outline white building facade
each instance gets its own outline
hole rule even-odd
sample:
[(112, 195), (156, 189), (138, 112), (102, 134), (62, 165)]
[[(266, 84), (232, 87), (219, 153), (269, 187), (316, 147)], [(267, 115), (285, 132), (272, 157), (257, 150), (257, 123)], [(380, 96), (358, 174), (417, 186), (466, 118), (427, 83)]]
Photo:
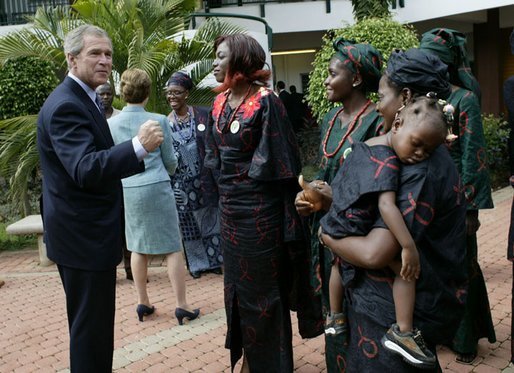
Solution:
[[(498, 114), (503, 111), (502, 85), (507, 76), (514, 75), (514, 57), (510, 51), (509, 36), (514, 26), (514, 0), (395, 0), (397, 4), (391, 11), (393, 18), (399, 22), (412, 24), (420, 35), (427, 30), (437, 27), (445, 27), (459, 30), (467, 35), (469, 56), (473, 63), (473, 70), (481, 85), (482, 91), (482, 108), (484, 112)], [(309, 0), (301, 1), (283, 0), (203, 0), (202, 12), (217, 14), (259, 17), (270, 26), (272, 33), (270, 39), (274, 81), (283, 80), (288, 85), (296, 85), (300, 92), (304, 90), (308, 82), (308, 73), (311, 71), (315, 53), (320, 47), (322, 37), (327, 30), (354, 24), (351, 0)], [(19, 27), (11, 24), (19, 23), (23, 16), (35, 12), (35, 7), (42, 5), (63, 5), (70, 2), (66, 0), (0, 0), (0, 28), (0, 35)], [(262, 33), (266, 31), (262, 22), (229, 17), (231, 22), (242, 25), (251, 31)], [(196, 17), (196, 24), (202, 22), (202, 17)]]
[[(483, 93), (483, 112), (498, 114), (503, 111), (503, 99), (500, 94), (504, 78), (514, 74), (514, 57), (510, 52), (509, 36), (514, 24), (514, 1), (510, 0), (404, 0), (400, 0), (391, 12), (394, 19), (400, 22), (413, 24), (419, 35), (435, 27), (445, 27), (459, 30), (467, 35), (469, 56), (473, 63), (473, 69), (481, 85)], [(290, 1), (278, 2), (247, 0), (232, 0), (206, 0), (203, 11), (212, 13), (235, 14), (262, 17), (273, 30), (272, 46), (273, 64), (275, 80), (283, 80), (288, 85), (295, 84), (300, 92), (305, 88), (316, 50), (320, 48), (322, 35), (329, 29), (340, 28), (354, 23), (351, 0), (335, 0), (292, 2)], [(234, 19), (230, 21), (257, 31), (263, 32), (262, 25), (255, 22)]]

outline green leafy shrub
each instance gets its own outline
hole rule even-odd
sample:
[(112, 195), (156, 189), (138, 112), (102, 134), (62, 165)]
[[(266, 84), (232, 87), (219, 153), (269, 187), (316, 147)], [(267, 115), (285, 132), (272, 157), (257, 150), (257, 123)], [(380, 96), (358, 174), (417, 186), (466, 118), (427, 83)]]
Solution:
[(419, 46), (418, 36), (411, 25), (405, 25), (388, 18), (367, 18), (352, 25), (340, 29), (330, 30), (325, 34), (322, 40), (322, 48), (316, 55), (313, 64), (314, 68), (309, 75), (309, 86), (307, 100), (312, 109), (314, 115), (319, 121), (335, 104), (329, 103), (326, 98), (326, 94), (324, 83), (328, 73), (328, 65), (330, 60), (334, 53), (332, 45), (333, 40), (339, 37), (344, 37), (348, 39), (352, 39), (360, 43), (369, 43), (378, 49), (382, 53), (385, 62), (394, 48), (405, 49)]
[(369, 17), (382, 17), (390, 15), (389, 6), (396, 1), (394, 0), (368, 0), (364, 1), (360, 0), (352, 0), (353, 13), (356, 20), (359, 21)]
[(37, 114), (46, 98), (57, 85), (59, 81), (49, 63), (36, 58), (27, 57), (23, 57), (7, 61), (0, 70), (0, 119), (4, 119), (33, 114)]
[(502, 118), (496, 117), (492, 114), (482, 116), (484, 133), (486, 143), (486, 149), (487, 157), (491, 180), (492, 188), (497, 189), (507, 185), (510, 174), (509, 163), (508, 144), (508, 140), (510, 129), (507, 121)]

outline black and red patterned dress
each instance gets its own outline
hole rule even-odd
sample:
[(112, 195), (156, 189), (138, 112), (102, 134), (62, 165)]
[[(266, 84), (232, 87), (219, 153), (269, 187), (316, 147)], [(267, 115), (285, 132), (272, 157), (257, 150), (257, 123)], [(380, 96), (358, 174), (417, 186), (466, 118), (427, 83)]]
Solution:
[(331, 184), (333, 197), (333, 202), (328, 212), (320, 221), (323, 231), (334, 238), (342, 238), (348, 236), (359, 236), (366, 235), (372, 228), (375, 221), (379, 217), (378, 204), (378, 196), (381, 192), (396, 191), (398, 187), (400, 164), (398, 158), (391, 147), (383, 145), (369, 146), (362, 142), (353, 143), (352, 150), (347, 156), (342, 166)]
[[(378, 207), (378, 197), (380, 193), (388, 191), (396, 192), (398, 188), (400, 168), (400, 161), (391, 147), (383, 145), (369, 146), (361, 141), (352, 145), (351, 152), (346, 156), (343, 164), (337, 173), (331, 185), (332, 189), (333, 201), (329, 210), (320, 221), (323, 232), (337, 239), (349, 236), (363, 236), (369, 233), (380, 214)], [(352, 265), (341, 261), (343, 285), (347, 286), (353, 279), (356, 271)]]
[[(261, 87), (257, 92), (250, 96), (234, 111), (227, 103), (228, 92), (218, 95), (213, 105), (206, 138), (206, 166), (219, 170), (218, 184), (220, 200), (221, 245), (224, 257), (224, 292), (228, 327), (226, 345), (231, 351), (231, 362), (233, 368), (244, 349), (251, 371), (260, 372), (289, 372), (293, 371), (292, 340), (289, 297), (291, 281), (291, 274), (295, 269), (291, 264), (288, 243), (303, 240), (303, 231), (294, 206), (294, 199), (298, 190), (297, 177), (301, 168), (297, 144), (283, 104), (271, 90)], [(305, 279), (308, 272), (308, 264), (305, 268)]]
[[(413, 165), (402, 165), (400, 172), (397, 203), (419, 252), (421, 268), (420, 278), (416, 281), (416, 300), (414, 312), (414, 325), (420, 329), (425, 340), (435, 354), (435, 345), (450, 343), (462, 317), (467, 294), (467, 279), (465, 237), (465, 220), (466, 206), (458, 173), (445, 146), (439, 146), (427, 160)], [(395, 311), (392, 293), (393, 273), (390, 269), (374, 270), (358, 268), (351, 284), (346, 290), (348, 305), (349, 336), (348, 347), (337, 356), (338, 370), (349, 372), (405, 372), (418, 371), (403, 361), (400, 357), (385, 350), (380, 343), (380, 339), (395, 320)], [(379, 219), (373, 226), (386, 229), (384, 222)], [(439, 365), (434, 371), (440, 371)]]

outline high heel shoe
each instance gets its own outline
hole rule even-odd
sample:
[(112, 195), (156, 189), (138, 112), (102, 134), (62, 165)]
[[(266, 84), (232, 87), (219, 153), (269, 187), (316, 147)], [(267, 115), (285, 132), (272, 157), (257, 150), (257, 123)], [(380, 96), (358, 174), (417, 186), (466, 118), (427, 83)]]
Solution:
[(190, 321), (195, 319), (198, 318), (200, 311), (199, 309), (194, 309), (192, 313), (184, 309), (180, 308), (176, 308), (175, 311), (175, 315), (179, 323), (179, 325), (183, 325), (183, 320), (184, 318)]
[(149, 307), (143, 304), (139, 304), (137, 307), (136, 312), (137, 312), (139, 321), (144, 322), (143, 317), (146, 316), (153, 314), (155, 310), (155, 307), (153, 306)]

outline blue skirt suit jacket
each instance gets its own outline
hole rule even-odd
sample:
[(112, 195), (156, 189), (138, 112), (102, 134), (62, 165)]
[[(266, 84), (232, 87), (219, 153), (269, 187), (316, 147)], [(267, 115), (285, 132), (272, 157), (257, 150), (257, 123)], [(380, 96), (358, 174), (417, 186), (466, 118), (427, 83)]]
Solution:
[(154, 120), (159, 122), (164, 134), (164, 140), (160, 147), (144, 158), (145, 172), (122, 179), (124, 199), (125, 217), (125, 231), (128, 250), (144, 254), (165, 254), (182, 250), (182, 242), (179, 230), (177, 209), (169, 175), (174, 173), (178, 163), (176, 153), (172, 143), (172, 138), (167, 116), (148, 112), (141, 106), (125, 106), (119, 115), (108, 120), (110, 130), (115, 144), (123, 142), (136, 136), (141, 125), (148, 120)]

